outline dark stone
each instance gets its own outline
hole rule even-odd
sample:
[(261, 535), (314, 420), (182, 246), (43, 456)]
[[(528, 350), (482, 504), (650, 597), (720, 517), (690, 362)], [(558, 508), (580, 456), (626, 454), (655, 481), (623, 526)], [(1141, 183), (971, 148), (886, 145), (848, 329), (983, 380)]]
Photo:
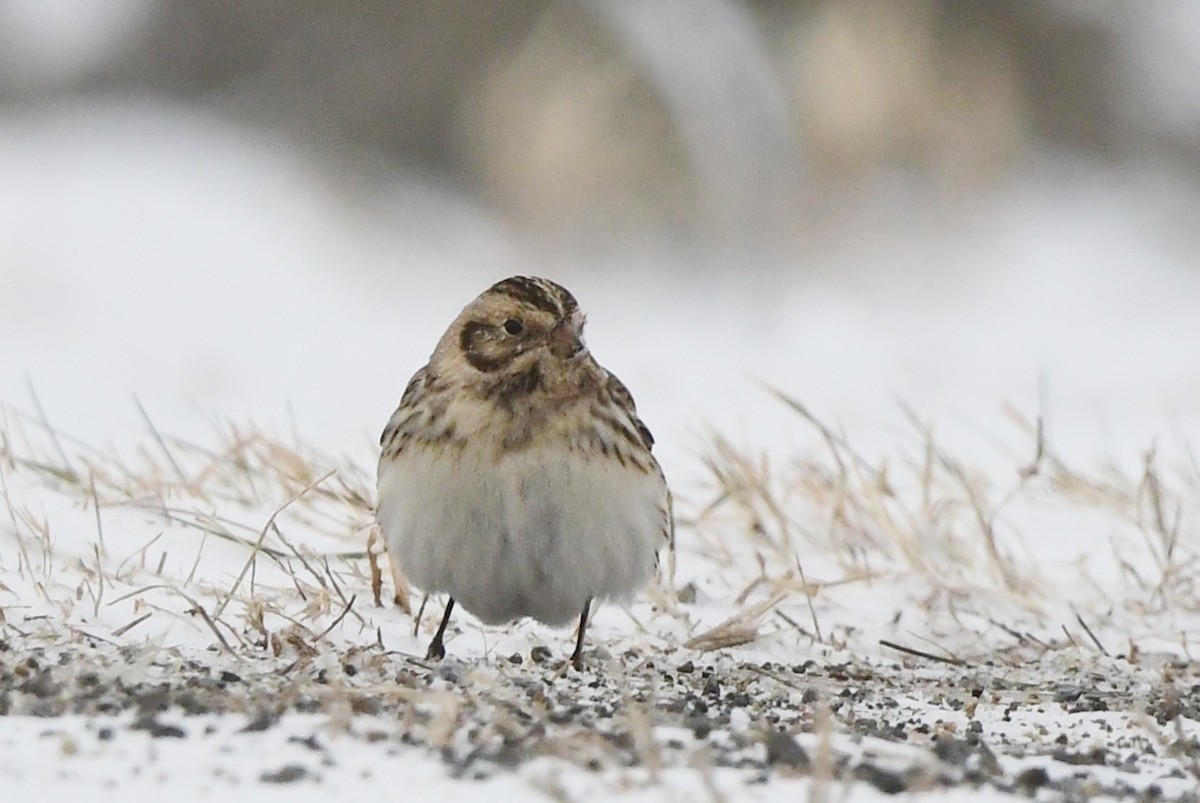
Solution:
[(689, 728), (697, 739), (706, 739), (713, 729), (714, 724), (709, 718), (702, 716), (690, 716), (683, 723), (685, 727)]
[(42, 699), (57, 697), (61, 689), (61, 684), (56, 681), (51, 670), (45, 669), (38, 672), (17, 687), (19, 691), (29, 694)]
[(315, 752), (319, 752), (323, 749), (317, 740), (315, 734), (305, 737), (293, 736), (289, 737), (288, 742), (301, 745)]
[(302, 766), (293, 764), (287, 765), (275, 772), (264, 773), (260, 776), (260, 780), (265, 783), (282, 784), (290, 784), (304, 779), (309, 776), (308, 770)]
[(855, 778), (871, 785), (886, 794), (898, 794), (907, 790), (909, 786), (908, 779), (903, 775), (894, 771), (886, 770), (874, 764), (862, 764), (855, 767), (853, 773)]
[(153, 738), (183, 738), (187, 735), (183, 729), (177, 726), (159, 722), (154, 716), (148, 716), (137, 719), (131, 727), (132, 730), (142, 730), (147, 731)]
[(750, 695), (745, 692), (734, 692), (725, 696), (725, 701), (730, 707), (741, 708), (750, 706), (752, 701)]
[(357, 694), (350, 697), (351, 710), (357, 714), (376, 715), (382, 712), (383, 707), (382, 703), (378, 698), (366, 695)]
[(941, 760), (955, 766), (963, 766), (974, 752), (973, 748), (965, 741), (943, 733), (937, 737), (934, 747), (934, 753)]
[(1083, 694), (1083, 690), (1079, 687), (1071, 684), (1064, 684), (1057, 687), (1052, 700), (1057, 703), (1074, 702)]
[(1049, 775), (1045, 769), (1041, 767), (1032, 767), (1023, 771), (1016, 777), (1015, 781), (1017, 786), (1028, 794), (1034, 792), (1043, 786), (1047, 785), (1050, 781)]
[(774, 766), (781, 765), (800, 770), (807, 770), (810, 766), (810, 760), (805, 750), (792, 736), (773, 730), (769, 730), (765, 738), (766, 752), (766, 760), (768, 764)]
[(259, 732), (267, 730), (278, 722), (280, 715), (278, 711), (264, 711), (257, 712), (255, 717), (248, 724), (242, 728), (240, 732)]
[(1106, 765), (1107, 753), (1102, 747), (1097, 747), (1092, 750), (1085, 753), (1071, 753), (1063, 749), (1058, 749), (1053, 752), (1053, 759), (1070, 765)]

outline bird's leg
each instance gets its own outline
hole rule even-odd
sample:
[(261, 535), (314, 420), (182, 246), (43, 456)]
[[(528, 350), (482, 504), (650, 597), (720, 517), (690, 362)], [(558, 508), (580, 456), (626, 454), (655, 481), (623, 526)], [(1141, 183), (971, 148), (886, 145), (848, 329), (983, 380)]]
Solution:
[(578, 671), (582, 671), (583, 667), (582, 654), (591, 601), (590, 597), (584, 604), (580, 617), (576, 645), (570, 661), (572, 666)]
[(433, 639), (428, 648), (426, 655), (426, 659), (430, 660), (435, 659), (439, 660), (443, 658), (445, 654), (445, 650), (443, 640), (444, 633), (448, 625), (455, 602), (452, 597), (448, 600), (441, 623)]

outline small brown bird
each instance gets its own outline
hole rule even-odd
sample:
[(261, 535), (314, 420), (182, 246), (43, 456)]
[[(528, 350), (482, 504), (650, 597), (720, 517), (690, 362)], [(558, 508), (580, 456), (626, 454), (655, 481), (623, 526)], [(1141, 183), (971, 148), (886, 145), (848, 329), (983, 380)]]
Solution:
[(670, 495), (661, 469), (651, 452), (653, 440), (624, 384), (597, 363), (583, 343), (584, 316), (570, 292), (550, 280), (514, 276), (489, 287), (460, 313), (439, 341), (427, 365), (415, 372), (382, 435), (378, 480), (378, 522), (393, 560), (417, 587), (451, 596), (426, 657), (442, 658), (444, 634), (456, 602), (488, 624), (529, 616), (553, 626), (580, 617), (572, 664), (579, 669), (590, 605), (597, 599), (627, 600), (653, 577), (659, 548), (673, 537)]

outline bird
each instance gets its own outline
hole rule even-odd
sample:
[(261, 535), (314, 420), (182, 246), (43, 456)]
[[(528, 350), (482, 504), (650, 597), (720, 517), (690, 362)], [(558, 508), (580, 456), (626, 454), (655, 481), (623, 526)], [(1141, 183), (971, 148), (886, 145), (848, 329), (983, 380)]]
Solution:
[(565, 626), (578, 616), (578, 632), (570, 664), (580, 671), (590, 608), (596, 600), (628, 601), (654, 577), (661, 547), (674, 543), (672, 499), (663, 471), (652, 453), (654, 440), (625, 385), (596, 361), (583, 341), (585, 317), (572, 293), (551, 279), (515, 275), (493, 284), (465, 307), (439, 339), (426, 365), (415, 372), (381, 435), (376, 519), (390, 557), (405, 577), (426, 592), (449, 595), (443, 617), (425, 658), (443, 659), (445, 632), (456, 603), (485, 623), (498, 624), (528, 617), (553, 626)]

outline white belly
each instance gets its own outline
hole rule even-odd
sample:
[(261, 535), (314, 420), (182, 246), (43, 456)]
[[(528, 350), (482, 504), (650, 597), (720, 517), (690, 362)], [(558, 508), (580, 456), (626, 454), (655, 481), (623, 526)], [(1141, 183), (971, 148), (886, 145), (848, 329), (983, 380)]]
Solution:
[(589, 598), (627, 600), (651, 578), (665, 527), (665, 484), (660, 477), (597, 455), (529, 449), (509, 454), (497, 463), (492, 453), (471, 449), (424, 449), (412, 446), (380, 468), (378, 519), (392, 559), (410, 580), (428, 592), (445, 592), (486, 623), (499, 623), (528, 615), (548, 624), (563, 625), (576, 618)]

